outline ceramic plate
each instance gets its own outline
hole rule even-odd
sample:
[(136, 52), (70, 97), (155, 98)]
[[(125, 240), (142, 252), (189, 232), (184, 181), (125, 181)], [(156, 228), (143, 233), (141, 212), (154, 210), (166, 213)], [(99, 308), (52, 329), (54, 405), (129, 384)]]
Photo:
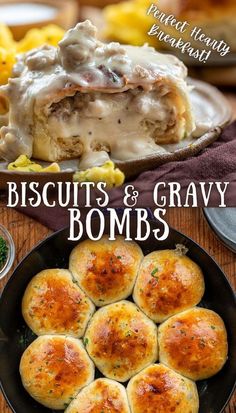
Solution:
[(182, 54), (177, 52), (174, 51), (176, 50), (171, 50), (171, 53), (174, 54), (188, 66), (191, 67), (191, 66), (198, 67), (216, 67), (214, 66), (221, 67), (232, 67), (236, 65), (236, 53), (232, 52), (223, 57), (218, 54), (213, 52), (207, 61), (203, 63), (198, 60), (191, 57), (186, 53)]
[(236, 253), (236, 230), (235, 232), (236, 224), (236, 208), (205, 208), (203, 211), (206, 219), (211, 228), (215, 233), (218, 238), (222, 241), (225, 246), (231, 250)]
[[(224, 126), (228, 124), (232, 115), (230, 107), (228, 102), (220, 92), (215, 88), (206, 83), (197, 80), (189, 79), (189, 84), (195, 87), (191, 92), (191, 98), (197, 123), (203, 124), (203, 128), (206, 121), (209, 126), (207, 132), (197, 138), (191, 137), (177, 144), (166, 145), (162, 145), (161, 149), (154, 154), (126, 161), (113, 160), (116, 164), (125, 174), (127, 179), (136, 176), (142, 172), (148, 170), (153, 169), (167, 162), (178, 160), (182, 160), (188, 157), (193, 156), (216, 140), (219, 136)], [(33, 173), (11, 172), (7, 171), (7, 163), (0, 160), (0, 189), (4, 189), (8, 180), (17, 182), (36, 180), (43, 184), (49, 181), (63, 181), (72, 180), (73, 172), (78, 169), (79, 165), (78, 159), (60, 162), (61, 169), (61, 173)], [(46, 166), (48, 162), (39, 162)]]

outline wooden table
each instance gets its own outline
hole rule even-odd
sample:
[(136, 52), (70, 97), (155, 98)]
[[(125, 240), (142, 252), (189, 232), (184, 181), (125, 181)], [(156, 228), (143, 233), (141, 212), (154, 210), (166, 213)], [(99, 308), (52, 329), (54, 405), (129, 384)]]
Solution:
[[(180, 209), (170, 209), (167, 213), (167, 219), (170, 225), (188, 235), (192, 238), (208, 251), (213, 258), (217, 261), (230, 280), (233, 287), (236, 291), (236, 258), (234, 254), (228, 250), (217, 240), (205, 221), (200, 209), (186, 208)], [(16, 258), (14, 266), (41, 240), (52, 232), (37, 222), (11, 209), (5, 207), (3, 202), (0, 206), (0, 222), (8, 228), (12, 235), (16, 246)], [(236, 394), (235, 394), (224, 413), (236, 413)], [(2, 395), (0, 395), (0, 413), (11, 413), (11, 411), (7, 406)], [(0, 283), (0, 287), (3, 287), (7, 280), (6, 279)]]

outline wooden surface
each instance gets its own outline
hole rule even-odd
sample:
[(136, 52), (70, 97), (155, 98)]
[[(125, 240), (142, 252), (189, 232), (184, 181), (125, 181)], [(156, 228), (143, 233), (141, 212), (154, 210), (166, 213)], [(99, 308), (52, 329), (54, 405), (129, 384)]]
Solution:
[[(170, 225), (188, 235), (201, 245), (216, 260), (228, 277), (234, 289), (236, 290), (236, 256), (228, 250), (217, 240), (205, 221), (200, 209), (188, 208), (180, 209), (177, 208), (168, 210), (167, 219)], [(41, 240), (51, 233), (48, 229), (37, 222), (11, 209), (5, 207), (3, 201), (0, 205), (0, 223), (6, 226), (12, 235), (16, 246), (16, 258), (14, 266)], [(235, 394), (224, 413), (236, 413), (236, 395)], [(0, 395), (0, 413), (10, 413), (11, 411), (7, 406), (2, 395)], [(1, 289), (7, 280), (6, 279), (0, 283)], [(25, 412), (16, 412), (23, 413)]]

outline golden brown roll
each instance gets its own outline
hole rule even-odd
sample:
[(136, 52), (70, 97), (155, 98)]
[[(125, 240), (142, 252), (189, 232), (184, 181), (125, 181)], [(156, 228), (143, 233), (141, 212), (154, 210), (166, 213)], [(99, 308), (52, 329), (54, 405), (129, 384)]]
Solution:
[(199, 403), (198, 394), (196, 384), (192, 381), (180, 375), (162, 364), (153, 364), (142, 371), (131, 379), (127, 387), (128, 397), (132, 413), (198, 413)]
[(214, 375), (221, 370), (227, 359), (228, 346), (227, 341), (227, 333), (223, 321), (219, 315), (210, 310), (197, 307), (183, 312), (170, 318), (159, 327), (158, 335), (160, 352), (159, 354), (160, 362), (168, 366), (183, 375), (193, 380), (199, 380), (206, 379)]
[(199, 303), (204, 293), (204, 280), (202, 272), (198, 265), (185, 255), (182, 254), (177, 250), (165, 250), (152, 252), (145, 257), (141, 264), (135, 286), (133, 295), (133, 299), (146, 315), (156, 322), (160, 323), (169, 317), (177, 313), (192, 307)]
[(27, 287), (22, 302), (22, 311), (25, 321), (34, 333), (38, 335), (47, 334), (67, 334), (76, 337), (81, 337), (84, 333), (88, 322), (95, 309), (94, 305), (77, 284), (74, 283), (70, 271), (63, 269), (47, 269), (37, 274), (30, 282)]
[(121, 384), (109, 379), (102, 378), (95, 380), (95, 381), (84, 388), (71, 403), (67, 409), (65, 413), (130, 413), (129, 405), (125, 388)]
[(125, 241), (124, 237), (119, 236), (115, 241), (109, 241), (108, 236), (104, 236), (98, 241), (85, 240), (76, 246), (73, 250), (70, 257), (69, 267), (75, 279), (77, 280), (81, 287), (97, 306), (101, 306), (126, 298), (131, 294), (143, 254), (140, 248), (135, 242)]
[(22, 356), (20, 364), (20, 372), (23, 385), (28, 393), (38, 402), (49, 408), (58, 410), (65, 409), (82, 388), (89, 384), (94, 378), (94, 366), (86, 352), (80, 340), (70, 337), (55, 335), (44, 335), (36, 339), (25, 351)]
[(133, 303), (126, 301), (121, 301), (102, 308), (97, 311), (92, 318), (85, 333), (84, 343), (89, 354), (100, 371), (107, 377), (122, 382), (127, 380), (149, 364), (155, 362), (158, 357), (157, 328), (154, 323), (143, 314)]

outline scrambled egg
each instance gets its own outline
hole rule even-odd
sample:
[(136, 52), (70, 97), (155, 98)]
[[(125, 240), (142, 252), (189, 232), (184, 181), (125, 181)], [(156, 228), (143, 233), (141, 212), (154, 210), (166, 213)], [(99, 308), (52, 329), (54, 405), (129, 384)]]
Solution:
[(106, 38), (128, 44), (140, 46), (146, 43), (152, 46), (158, 46), (158, 42), (155, 36), (148, 36), (148, 32), (154, 22), (153, 16), (146, 16), (147, 11), (150, 6), (150, 1), (146, 0), (129, 0), (109, 5), (105, 7), (103, 13), (106, 23), (105, 28), (103, 33)]
[(58, 172), (60, 171), (60, 167), (57, 163), (53, 163), (47, 167), (44, 167), (32, 161), (25, 155), (20, 155), (16, 160), (8, 165), (8, 170), (11, 171), (32, 172)]
[(8, 81), (8, 79), (12, 71), (13, 66), (15, 63), (15, 53), (6, 49), (0, 46), (0, 85), (6, 84)]
[(53, 46), (57, 46), (58, 42), (62, 39), (65, 33), (63, 29), (56, 25), (51, 24), (47, 26), (40, 29), (32, 29), (27, 32), (25, 36), (22, 40), (18, 42), (14, 41), (12, 34), (9, 28), (4, 24), (0, 23), (0, 85), (6, 84), (11, 76), (12, 72), (12, 68), (16, 61), (16, 55), (19, 53), (23, 53), (40, 46), (44, 44), (48, 44)]
[(115, 167), (114, 163), (111, 161), (107, 161), (104, 165), (97, 167), (93, 167), (84, 171), (79, 171), (75, 173), (73, 179), (77, 182), (82, 182), (86, 181), (98, 183), (96, 182), (104, 182), (106, 183), (108, 188), (116, 187), (120, 186), (124, 183), (125, 177), (124, 173), (122, 171)]
[(16, 46), (16, 42), (14, 41), (12, 33), (6, 24), (0, 23), (0, 47), (2, 47), (6, 49), (13, 48), (17, 47)]
[[(93, 182), (105, 182), (108, 188), (117, 187), (123, 184), (125, 179), (125, 176), (122, 171), (115, 167), (114, 163), (112, 161), (108, 161), (103, 165), (98, 167), (94, 167), (83, 171), (79, 171), (74, 174), (73, 178), (75, 182), (82, 182), (86, 181)], [(31, 160), (25, 155), (20, 155), (16, 160), (8, 165), (8, 171), (25, 172), (60, 172), (60, 167), (57, 163), (53, 163), (47, 167), (44, 167)]]
[(18, 52), (26, 52), (32, 49), (40, 46), (44, 44), (52, 45), (53, 46), (57, 46), (58, 42), (61, 40), (64, 35), (64, 30), (57, 26), (53, 24), (47, 26), (40, 29), (34, 28), (28, 31), (24, 38), (18, 43), (17, 48)]

